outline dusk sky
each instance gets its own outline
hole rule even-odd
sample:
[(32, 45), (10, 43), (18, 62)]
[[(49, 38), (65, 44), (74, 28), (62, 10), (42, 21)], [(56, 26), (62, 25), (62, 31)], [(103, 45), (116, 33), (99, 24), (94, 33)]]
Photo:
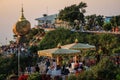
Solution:
[[(59, 10), (63, 9), (65, 6), (69, 6), (73, 4), (77, 4), (81, 2), (81, 1), (81, 0), (0, 0), (0, 46), (1, 44), (3, 45), (7, 43), (8, 44), (10, 40), (13, 40), (13, 34), (12, 29), (13, 25), (17, 22), (20, 16), (20, 14), (22, 3), (23, 5), (24, 11), (24, 15), (26, 19), (30, 21), (31, 25), (31, 27), (34, 27), (34, 25), (37, 25), (37, 21), (36, 23), (35, 18), (43, 17), (41, 16), (45, 13), (48, 13), (48, 15), (52, 14), (59, 13)], [(87, 3), (87, 6), (85, 15), (97, 14), (98, 15), (111, 16), (120, 15), (120, 0), (82, 0), (82, 1), (83, 2)]]

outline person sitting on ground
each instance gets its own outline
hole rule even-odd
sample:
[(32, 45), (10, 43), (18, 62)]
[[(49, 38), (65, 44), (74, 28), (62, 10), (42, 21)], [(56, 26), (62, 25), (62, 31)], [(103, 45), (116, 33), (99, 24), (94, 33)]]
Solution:
[(53, 68), (49, 66), (48, 68), (47, 75), (51, 75), (52, 73)]
[(64, 64), (61, 72), (62, 75), (67, 75), (71, 72), (67, 69), (66, 70), (66, 66)]
[(57, 65), (56, 69), (52, 70), (52, 76), (61, 76), (61, 69), (60, 65)]
[(79, 68), (79, 64), (77, 60), (76, 63), (74, 65), (74, 69), (78, 69)]

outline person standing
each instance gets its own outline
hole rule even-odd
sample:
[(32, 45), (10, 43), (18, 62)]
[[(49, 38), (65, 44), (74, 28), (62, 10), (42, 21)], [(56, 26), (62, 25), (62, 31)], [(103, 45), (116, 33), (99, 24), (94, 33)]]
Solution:
[(30, 64), (27, 68), (28, 75), (29, 74), (31, 74), (31, 68)]
[(40, 69), (38, 65), (38, 63), (35, 67), (35, 71), (39, 73)]
[(55, 69), (56, 69), (57, 64), (55, 59), (53, 59), (52, 67)]
[(48, 70), (49, 65), (50, 67), (50, 63), (49, 59), (47, 59), (45, 64), (46, 66), (46, 74)]

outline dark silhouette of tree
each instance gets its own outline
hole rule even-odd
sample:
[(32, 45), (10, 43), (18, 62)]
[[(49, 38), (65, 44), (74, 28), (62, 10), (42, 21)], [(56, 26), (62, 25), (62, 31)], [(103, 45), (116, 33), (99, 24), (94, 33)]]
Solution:
[(103, 17), (105, 16), (101, 15), (98, 15), (98, 16), (95, 14), (91, 15), (89, 15), (85, 17), (86, 19), (86, 24), (87, 22), (86, 26), (87, 24), (90, 30), (91, 29), (95, 27), (96, 25), (100, 25), (98, 26), (102, 27), (104, 23), (104, 18)]
[(59, 18), (60, 19), (64, 21), (68, 21), (68, 22), (72, 23), (75, 21), (73, 20), (78, 20), (84, 22), (84, 13), (86, 12), (84, 8), (88, 7), (87, 6), (87, 4), (83, 2), (80, 2), (79, 5), (76, 5), (76, 4), (66, 7), (60, 11), (58, 16)]

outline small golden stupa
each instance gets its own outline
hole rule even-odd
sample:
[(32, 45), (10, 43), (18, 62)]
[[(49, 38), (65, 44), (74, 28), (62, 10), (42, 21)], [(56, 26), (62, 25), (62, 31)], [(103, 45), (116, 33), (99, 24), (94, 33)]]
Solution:
[[(19, 19), (13, 27), (13, 32), (17, 37), (17, 42), (20, 43), (21, 38), (22, 38), (30, 31), (31, 27), (31, 25), (29, 21), (25, 19), (27, 18), (24, 17), (24, 12), (23, 14), (24, 10), (23, 12), (23, 6), (21, 10), (21, 15)], [(22, 40), (24, 40), (23, 38)]]

